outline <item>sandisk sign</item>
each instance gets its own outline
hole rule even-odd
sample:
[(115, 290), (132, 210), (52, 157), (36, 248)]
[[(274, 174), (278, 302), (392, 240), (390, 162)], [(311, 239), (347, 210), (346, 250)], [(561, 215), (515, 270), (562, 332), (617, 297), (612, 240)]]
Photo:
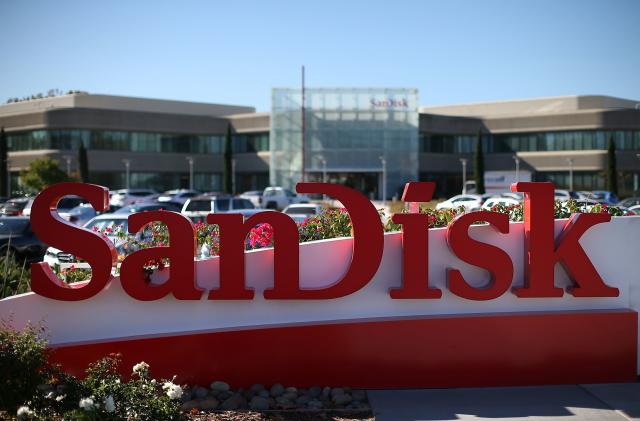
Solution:
[[(296, 188), (299, 193), (328, 195), (340, 201), (349, 213), (353, 228), (353, 244), (350, 264), (341, 278), (323, 288), (304, 288), (300, 286), (299, 242), (296, 224), (288, 215), (272, 211), (259, 212), (245, 221), (241, 214), (208, 214), (206, 223), (218, 225), (220, 230), (219, 286), (207, 291), (207, 300), (252, 300), (256, 292), (245, 283), (245, 240), (250, 228), (261, 223), (271, 224), (275, 232), (273, 286), (262, 292), (265, 300), (327, 300), (349, 296), (364, 288), (378, 271), (384, 252), (384, 231), (377, 210), (365, 196), (344, 186), (324, 183), (299, 183)], [(515, 183), (511, 190), (524, 193), (524, 284), (511, 292), (519, 298), (528, 299), (562, 297), (566, 290), (554, 284), (555, 263), (562, 263), (572, 283), (566, 292), (575, 297), (619, 297), (619, 290), (603, 280), (580, 243), (581, 237), (593, 226), (609, 222), (612, 216), (602, 213), (576, 214), (570, 218), (557, 238), (554, 232), (554, 188), (552, 183)], [(64, 195), (78, 195), (89, 201), (96, 210), (101, 211), (108, 207), (108, 190), (101, 186), (77, 183), (62, 183), (50, 187), (39, 194), (32, 205), (31, 218), (33, 231), (42, 241), (86, 260), (92, 268), (92, 279), (82, 287), (71, 287), (59, 279), (45, 262), (32, 264), (32, 290), (43, 297), (66, 301), (86, 300), (100, 293), (112, 279), (112, 268), (116, 262), (116, 252), (112, 243), (98, 233), (67, 223), (56, 212), (57, 203)], [(170, 245), (139, 250), (127, 256), (120, 267), (120, 280), (123, 290), (132, 298), (143, 301), (155, 301), (171, 295), (179, 300), (202, 300), (205, 291), (196, 280), (196, 243), (194, 227), (189, 219), (179, 213), (164, 211), (152, 211), (133, 214), (129, 217), (128, 230), (134, 234), (151, 222), (162, 222), (168, 227)], [(508, 253), (499, 247), (476, 240), (469, 235), (469, 226), (481, 222), (489, 224), (497, 236), (509, 234), (510, 225), (507, 214), (480, 211), (463, 214), (447, 226), (446, 242), (450, 250), (460, 261), (485, 270), (491, 275), (488, 283), (479, 287), (465, 278), (459, 268), (449, 267), (446, 274), (448, 288), (453, 295), (469, 300), (492, 300), (510, 292), (514, 275), (514, 264)], [(408, 299), (439, 300), (443, 290), (430, 285), (428, 261), (429, 249), (428, 216), (417, 212), (394, 214), (392, 220), (402, 226), (402, 286), (388, 290), (390, 299)], [(413, 204), (431, 201), (435, 183), (415, 182), (406, 184), (403, 200)], [(168, 258), (170, 262), (168, 277), (163, 283), (149, 283), (142, 268), (150, 260)]]

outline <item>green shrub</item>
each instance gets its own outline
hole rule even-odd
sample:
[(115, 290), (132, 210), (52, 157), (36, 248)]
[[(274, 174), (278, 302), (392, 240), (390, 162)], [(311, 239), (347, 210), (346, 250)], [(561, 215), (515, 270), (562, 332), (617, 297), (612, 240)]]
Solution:
[(45, 383), (47, 376), (46, 366), (47, 362), (47, 354), (45, 348), (44, 329), (40, 326), (27, 325), (22, 331), (16, 331), (9, 327), (7, 322), (0, 322), (0, 329), (0, 381), (0, 409), (6, 411), (11, 414), (15, 414), (19, 406), (33, 399), (37, 392), (38, 385)]
[(30, 291), (30, 271), (29, 264), (24, 259), (17, 259), (13, 253), (8, 253), (0, 255), (0, 299), (10, 296)]

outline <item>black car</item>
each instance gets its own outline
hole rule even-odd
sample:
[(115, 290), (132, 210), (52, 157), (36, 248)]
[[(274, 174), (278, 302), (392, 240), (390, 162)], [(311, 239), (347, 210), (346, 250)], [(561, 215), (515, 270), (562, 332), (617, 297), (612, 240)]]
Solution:
[(31, 230), (30, 222), (28, 217), (17, 217), (7, 216), (0, 219), (0, 259), (7, 254), (7, 250), (12, 253), (19, 259), (25, 259), (29, 262), (37, 261), (41, 261), (48, 246), (40, 241)]

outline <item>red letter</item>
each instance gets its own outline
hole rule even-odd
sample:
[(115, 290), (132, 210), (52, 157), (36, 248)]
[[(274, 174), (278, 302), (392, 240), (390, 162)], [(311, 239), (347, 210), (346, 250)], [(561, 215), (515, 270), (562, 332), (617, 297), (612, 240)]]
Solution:
[[(129, 216), (128, 229), (130, 233), (136, 233), (146, 225), (156, 221), (163, 222), (168, 228), (170, 242), (169, 246), (145, 248), (137, 251), (126, 257), (121, 266), (120, 271), (121, 284), (126, 293), (137, 300), (146, 301), (152, 301), (162, 298), (172, 292), (175, 298), (181, 300), (200, 300), (203, 290), (197, 287), (195, 276), (195, 263), (194, 259), (196, 249), (195, 230), (190, 220), (179, 213), (159, 210), (136, 213)], [(155, 285), (147, 282), (144, 275), (143, 266), (152, 260), (166, 258), (170, 258), (169, 273), (169, 279), (161, 284)]]
[(587, 229), (594, 225), (610, 221), (610, 214), (583, 214), (573, 215), (565, 226), (557, 241), (554, 240), (554, 185), (548, 182), (542, 183), (520, 182), (511, 185), (512, 191), (524, 192), (525, 275), (525, 286), (514, 291), (517, 296), (522, 298), (541, 297), (562, 297), (563, 289), (554, 286), (554, 267), (557, 262), (561, 262), (575, 285), (569, 292), (576, 297), (617, 297), (619, 293), (618, 289), (606, 285), (591, 262), (578, 241)]
[(480, 221), (486, 221), (500, 232), (505, 234), (509, 232), (509, 222), (508, 215), (493, 212), (479, 211), (461, 215), (452, 221), (447, 228), (447, 244), (454, 254), (463, 261), (489, 271), (491, 275), (491, 280), (485, 288), (476, 288), (469, 285), (465, 280), (459, 270), (453, 269), (447, 269), (447, 275), (450, 291), (460, 297), (472, 300), (491, 300), (503, 295), (509, 288), (512, 282), (513, 274), (513, 265), (509, 255), (498, 247), (471, 239), (468, 234), (468, 229), (471, 224)]
[(98, 185), (68, 182), (56, 184), (42, 191), (34, 200), (31, 212), (31, 224), (33, 231), (40, 240), (49, 245), (71, 253), (87, 261), (91, 267), (92, 275), (88, 283), (81, 288), (72, 288), (55, 275), (48, 264), (43, 262), (31, 264), (31, 289), (38, 294), (48, 298), (66, 301), (76, 301), (90, 298), (102, 290), (110, 280), (112, 268), (116, 261), (116, 252), (112, 243), (104, 238), (98, 233), (74, 225), (62, 219), (57, 212), (57, 204), (64, 195), (77, 195), (83, 197), (93, 206), (96, 211), (102, 211), (108, 208), (109, 204), (108, 189)]
[(342, 297), (353, 293), (364, 287), (377, 272), (382, 256), (384, 245), (383, 227), (377, 210), (365, 196), (345, 186), (326, 183), (298, 183), (296, 189), (299, 193), (324, 194), (331, 196), (340, 201), (349, 213), (353, 228), (353, 249), (351, 263), (347, 272), (342, 279), (327, 288), (317, 289), (301, 289), (297, 278), (290, 277), (275, 280), (273, 289), (267, 290), (263, 293), (266, 299), (329, 299)]
[(410, 202), (409, 208), (412, 213), (396, 214), (392, 215), (392, 221), (402, 225), (403, 271), (403, 283), (402, 288), (390, 289), (390, 295), (392, 299), (441, 299), (442, 293), (438, 288), (429, 288), (428, 271), (428, 231), (429, 215), (419, 213), (419, 202), (430, 202), (435, 188), (435, 182), (411, 182), (406, 184), (402, 198), (403, 202)]
[(220, 247), (219, 251), (220, 273), (220, 288), (209, 292), (208, 299), (213, 300), (252, 299), (255, 292), (245, 286), (245, 264), (244, 260), (246, 236), (253, 227), (261, 223), (265, 223), (273, 226), (274, 236), (274, 283), (297, 284), (299, 275), (298, 231), (295, 223), (291, 217), (283, 213), (272, 211), (258, 212), (243, 223), (242, 214), (207, 214), (207, 223), (219, 225), (220, 234)]

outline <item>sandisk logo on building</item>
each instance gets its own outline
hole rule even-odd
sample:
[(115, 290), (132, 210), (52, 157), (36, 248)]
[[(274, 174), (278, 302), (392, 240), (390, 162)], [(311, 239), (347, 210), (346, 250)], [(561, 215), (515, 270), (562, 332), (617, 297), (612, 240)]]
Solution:
[(403, 98), (404, 99), (392, 99), (392, 98), (381, 100), (377, 100), (372, 98), (370, 101), (371, 106), (375, 108), (407, 108), (409, 107), (407, 99)]
[[(328, 195), (340, 201), (349, 213), (353, 228), (353, 246), (351, 263), (341, 279), (327, 287), (312, 289), (300, 288), (299, 246), (297, 225), (288, 215), (273, 211), (262, 211), (244, 221), (242, 214), (208, 214), (207, 223), (218, 225), (220, 230), (219, 271), (219, 286), (206, 292), (208, 300), (252, 300), (255, 290), (247, 288), (245, 280), (245, 239), (251, 228), (260, 223), (271, 224), (275, 234), (273, 287), (262, 292), (266, 300), (321, 300), (345, 297), (364, 288), (378, 271), (384, 251), (384, 231), (377, 210), (363, 194), (344, 186), (326, 183), (298, 183), (296, 190), (300, 193)], [(610, 221), (610, 214), (576, 214), (571, 217), (556, 240), (554, 233), (554, 188), (552, 183), (521, 182), (513, 185), (512, 190), (524, 193), (525, 284), (511, 292), (520, 298), (562, 297), (566, 290), (554, 284), (554, 266), (562, 262), (573, 284), (566, 292), (576, 297), (618, 297), (619, 290), (605, 283), (580, 244), (580, 237), (592, 226)], [(72, 288), (57, 277), (46, 262), (32, 264), (32, 291), (55, 300), (75, 301), (87, 299), (99, 293), (112, 280), (111, 271), (116, 261), (116, 252), (112, 243), (98, 233), (67, 223), (56, 212), (58, 200), (67, 195), (76, 195), (86, 198), (98, 212), (108, 207), (108, 190), (101, 186), (78, 183), (60, 183), (41, 192), (33, 203), (31, 219), (34, 232), (42, 241), (86, 260), (92, 268), (92, 279), (82, 287)], [(160, 221), (168, 227), (171, 245), (138, 250), (125, 257), (120, 269), (120, 280), (125, 293), (138, 300), (153, 301), (171, 294), (178, 300), (200, 300), (205, 292), (196, 281), (195, 267), (196, 243), (194, 227), (189, 219), (178, 213), (166, 211), (150, 211), (130, 215), (128, 221), (128, 232), (136, 233), (149, 223)], [(447, 226), (446, 241), (452, 253), (463, 262), (484, 269), (491, 274), (490, 282), (480, 288), (466, 281), (458, 267), (447, 268), (447, 288), (455, 295), (470, 300), (492, 300), (510, 292), (515, 266), (506, 251), (494, 245), (477, 241), (469, 235), (469, 227), (476, 222), (488, 223), (498, 236), (509, 233), (510, 226), (507, 214), (479, 211), (461, 215)], [(415, 182), (406, 184), (403, 200), (411, 203), (412, 212), (393, 215), (392, 220), (402, 226), (402, 286), (389, 291), (390, 299), (441, 299), (442, 290), (430, 286), (428, 271), (428, 215), (417, 213), (415, 203), (431, 201), (436, 183)], [(161, 284), (149, 284), (144, 275), (143, 266), (152, 259), (170, 258), (169, 278)]]

